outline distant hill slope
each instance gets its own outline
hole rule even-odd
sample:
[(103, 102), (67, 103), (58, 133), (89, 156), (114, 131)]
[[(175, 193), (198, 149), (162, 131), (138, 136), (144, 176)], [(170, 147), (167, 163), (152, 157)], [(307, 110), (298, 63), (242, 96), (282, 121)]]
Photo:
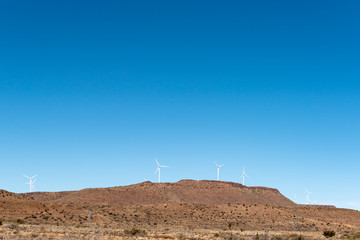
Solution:
[(24, 194), (18, 194), (6, 191), (7, 190), (1, 190), (0, 188), (0, 201), (19, 201), (23, 200), (27, 201), (29, 200), (33, 200), (33, 198)]
[(145, 182), (133, 185), (119, 187), (86, 189), (78, 191), (51, 193), (41, 192), (24, 194), (30, 196), (39, 201), (47, 201), (64, 203), (99, 204), (108, 205), (140, 205), (176, 203), (207, 204), (225, 204), (229, 203), (248, 204), (258, 204), (278, 206), (293, 206), (297, 205), (285, 197), (276, 189), (261, 187), (247, 187), (237, 183), (229, 182), (202, 180), (204, 181), (186, 180), (173, 183), (159, 183)]
[(133, 185), (119, 187), (86, 189), (78, 191), (52, 192), (38, 192), (22, 194), (15, 194), (0, 189), (0, 218), (7, 224), (17, 223), (19, 219), (28, 223), (41, 224), (73, 225), (78, 226), (84, 224), (95, 223), (100, 226), (121, 226), (125, 228), (136, 226), (146, 228), (164, 228), (175, 227), (191, 229), (195, 228), (214, 229), (226, 229), (229, 223), (233, 224), (232, 230), (252, 230), (321, 231), (330, 229), (339, 232), (360, 231), (360, 211), (341, 209), (329, 206), (305, 205), (297, 205), (282, 195), (278, 190), (264, 187), (247, 187), (237, 183), (216, 181), (203, 181), (183, 180), (175, 183), (157, 183), (145, 182)]

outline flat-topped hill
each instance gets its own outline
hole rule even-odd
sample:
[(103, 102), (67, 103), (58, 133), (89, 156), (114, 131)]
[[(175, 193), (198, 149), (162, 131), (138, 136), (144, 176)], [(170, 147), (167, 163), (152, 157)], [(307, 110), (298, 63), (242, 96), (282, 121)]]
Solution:
[(100, 204), (105, 205), (140, 205), (181, 203), (204, 204), (225, 204), (229, 203), (246, 204), (258, 204), (278, 206), (292, 206), (297, 205), (285, 197), (276, 189), (261, 187), (247, 187), (241, 184), (230, 182), (214, 181), (204, 180), (200, 181), (190, 180), (184, 180), (174, 183), (153, 183), (149, 181), (137, 184), (126, 186), (106, 188), (94, 188), (77, 191), (61, 192), (50, 193), (42, 192), (30, 193), (25, 195), (33, 197), (35, 200), (65, 203)]
[(321, 231), (331, 229), (341, 232), (350, 231), (360, 231), (360, 212), (355, 210), (339, 209), (332, 206), (306, 205), (297, 205), (282, 195), (278, 190), (264, 187), (247, 187), (241, 184), (231, 182), (182, 180), (174, 183), (159, 183), (145, 182), (128, 186), (86, 189), (78, 191), (48, 192), (38, 192), (22, 194), (17, 194), (0, 190), (0, 218), (9, 223), (16, 222), (20, 219), (28, 223), (67, 225), (95, 223), (100, 226), (138, 226), (152, 228), (156, 227), (163, 228), (174, 227), (185, 228), (223, 229), (227, 227), (230, 221), (233, 225), (233, 229), (262, 230), (282, 230)]

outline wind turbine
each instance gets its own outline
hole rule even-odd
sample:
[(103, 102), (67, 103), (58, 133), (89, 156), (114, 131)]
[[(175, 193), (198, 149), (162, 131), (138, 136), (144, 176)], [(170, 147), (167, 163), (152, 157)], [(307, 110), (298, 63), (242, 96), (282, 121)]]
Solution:
[(169, 167), (167, 166), (161, 166), (155, 157), (155, 160), (157, 164), (158, 167), (157, 168), (154, 174), (155, 175), (158, 171), (159, 176), (158, 174), (158, 181), (160, 184), (160, 171), (162, 167)]
[(243, 167), (243, 172), (240, 178), (244, 179), (243, 180), (243, 185), (245, 185), (245, 177), (248, 177), (245, 172), (244, 168)]
[(37, 179), (37, 175), (32, 176), (34, 177), (29, 177), (25, 175), (23, 176), (25, 177), (30, 180), (29, 181), (29, 182), (25, 184), (29, 184), (29, 185), (30, 190), (28, 191), (33, 192), (35, 190), (34, 183), (35, 183)]
[(215, 161), (214, 163), (216, 164), (217, 168), (217, 181), (219, 181), (219, 171), (222, 166), (224, 166), (224, 164), (220, 165), (218, 165)]
[(313, 193), (309, 192), (305, 189), (306, 197), (306, 204), (309, 204), (309, 195)]

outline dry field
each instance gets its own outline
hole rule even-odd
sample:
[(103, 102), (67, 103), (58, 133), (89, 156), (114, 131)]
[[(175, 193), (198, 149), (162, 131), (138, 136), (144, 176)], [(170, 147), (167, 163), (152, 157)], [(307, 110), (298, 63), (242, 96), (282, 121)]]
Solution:
[(98, 226), (94, 224), (79, 225), (75, 226), (43, 224), (24, 224), (12, 222), (8, 222), (0, 226), (0, 239), (65, 239), (69, 240), (76, 239), (91, 239), (95, 240), (108, 239), (114, 240), (119, 239), (153, 239), (160, 240), (164, 239), (193, 240), (207, 239), (222, 240), (284, 240), (295, 240), (330, 239), (353, 240), (360, 239), (360, 233), (336, 233), (335, 237), (328, 238), (324, 236), (322, 232), (281, 231), (259, 231), (233, 230), (230, 228), (220, 230), (190, 229), (185, 230), (180, 228), (163, 228), (143, 229), (134, 227), (130, 228), (122, 228)]

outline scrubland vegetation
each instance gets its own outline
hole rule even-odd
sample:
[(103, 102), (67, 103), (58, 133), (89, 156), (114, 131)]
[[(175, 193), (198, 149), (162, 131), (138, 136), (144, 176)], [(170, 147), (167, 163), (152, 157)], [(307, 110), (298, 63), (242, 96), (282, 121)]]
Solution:
[(231, 230), (231, 223), (225, 229), (218, 231), (207, 229), (182, 230), (181, 228), (163, 228), (143, 229), (135, 226), (127, 228), (120, 228), (104, 226), (100, 226), (95, 224), (72, 225), (30, 224), (14, 221), (12, 222), (2, 222), (0, 229), (0, 239), (36, 239), (40, 240), (47, 239), (65, 239), (69, 240), (90, 239), (96, 240), (107, 239), (151, 239), (198, 240), (204, 239), (227, 240), (308, 240), (323, 239), (360, 240), (360, 233), (336, 233), (331, 230), (320, 232), (303, 232), (273, 231), (235, 230)]

